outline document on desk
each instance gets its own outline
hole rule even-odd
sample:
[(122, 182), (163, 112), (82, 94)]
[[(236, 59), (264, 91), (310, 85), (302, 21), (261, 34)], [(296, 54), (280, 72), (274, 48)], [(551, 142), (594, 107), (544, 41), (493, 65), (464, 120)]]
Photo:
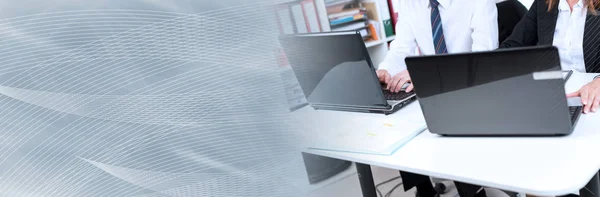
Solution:
[(365, 122), (361, 124), (368, 124), (368, 126), (362, 127), (355, 127), (352, 129), (320, 134), (319, 140), (315, 140), (314, 142), (309, 144), (309, 148), (312, 149), (347, 152), (358, 153), (384, 155), (390, 155), (407, 143), (426, 129), (426, 122), (401, 120), (388, 120), (386, 121), (379, 121)]

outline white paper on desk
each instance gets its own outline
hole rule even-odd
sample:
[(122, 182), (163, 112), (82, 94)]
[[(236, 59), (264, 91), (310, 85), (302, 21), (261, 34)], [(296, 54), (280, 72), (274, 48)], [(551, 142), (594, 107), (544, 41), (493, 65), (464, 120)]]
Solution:
[(422, 132), (426, 129), (426, 124), (423, 122), (400, 120), (396, 121), (376, 121), (370, 123), (366, 122), (363, 124), (372, 124), (364, 129), (351, 129), (343, 131), (338, 131), (320, 135), (320, 138), (314, 142), (309, 144), (309, 148), (313, 149), (324, 150), (348, 152), (384, 155), (390, 155)]

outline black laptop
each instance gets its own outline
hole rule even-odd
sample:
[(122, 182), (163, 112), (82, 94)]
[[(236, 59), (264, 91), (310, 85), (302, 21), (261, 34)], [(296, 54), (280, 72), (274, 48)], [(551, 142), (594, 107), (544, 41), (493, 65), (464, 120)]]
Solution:
[(564, 88), (565, 76), (561, 70), (559, 55), (557, 48), (548, 46), (511, 49), (503, 49), (494, 51), (414, 57), (410, 57), (405, 60), (430, 133), (453, 136), (543, 136), (566, 135), (571, 134), (581, 112), (581, 106), (568, 106)]
[(360, 32), (337, 32), (304, 34), (282, 35), (279, 38), (280, 43), (308, 102), (314, 109), (378, 113), (391, 114), (415, 99), (414, 91), (407, 93), (403, 91), (396, 93), (385, 92), (377, 78), (375, 70)]

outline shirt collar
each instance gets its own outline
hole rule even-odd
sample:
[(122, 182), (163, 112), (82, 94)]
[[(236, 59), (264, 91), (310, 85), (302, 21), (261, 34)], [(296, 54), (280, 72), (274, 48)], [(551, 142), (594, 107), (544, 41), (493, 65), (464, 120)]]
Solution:
[[(559, 10), (562, 11), (570, 11), (570, 8), (568, 3), (567, 0), (560, 0), (559, 3)], [(574, 5), (574, 8), (583, 8), (584, 6), (583, 1), (585, 0), (579, 0), (577, 4)], [(441, 5), (441, 2), (440, 3)]]
[[(452, 1), (453, 0), (436, 0), (438, 1), (440, 5), (439, 6), (446, 8), (448, 8), (450, 5)], [(431, 8), (430, 7), (430, 3), (429, 0), (422, 0), (426, 3), (427, 7)], [(581, 1), (583, 0), (579, 0)]]
[(584, 2), (583, 4), (584, 0), (579, 0), (577, 4), (576, 3), (576, 7), (578, 7), (583, 8), (584, 6)]

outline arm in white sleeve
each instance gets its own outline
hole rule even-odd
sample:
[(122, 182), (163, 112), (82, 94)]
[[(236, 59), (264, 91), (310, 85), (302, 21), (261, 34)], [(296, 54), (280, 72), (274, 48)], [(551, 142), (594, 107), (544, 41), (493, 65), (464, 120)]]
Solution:
[(497, 8), (494, 0), (478, 0), (477, 1), (473, 1), (475, 5), (473, 5), (475, 10), (473, 16), (471, 16), (471, 25), (473, 45), (472, 46), (472, 51), (484, 51), (493, 50), (498, 48), (498, 29)]
[(385, 69), (393, 76), (398, 73), (406, 69), (405, 57), (415, 54), (416, 44), (415, 37), (413, 33), (406, 13), (406, 9), (402, 9), (402, 7), (406, 8), (405, 4), (400, 6), (397, 23), (396, 23), (395, 27), (396, 35), (395, 40), (390, 43), (390, 49), (387, 54), (383, 62), (379, 64), (378, 69)]

